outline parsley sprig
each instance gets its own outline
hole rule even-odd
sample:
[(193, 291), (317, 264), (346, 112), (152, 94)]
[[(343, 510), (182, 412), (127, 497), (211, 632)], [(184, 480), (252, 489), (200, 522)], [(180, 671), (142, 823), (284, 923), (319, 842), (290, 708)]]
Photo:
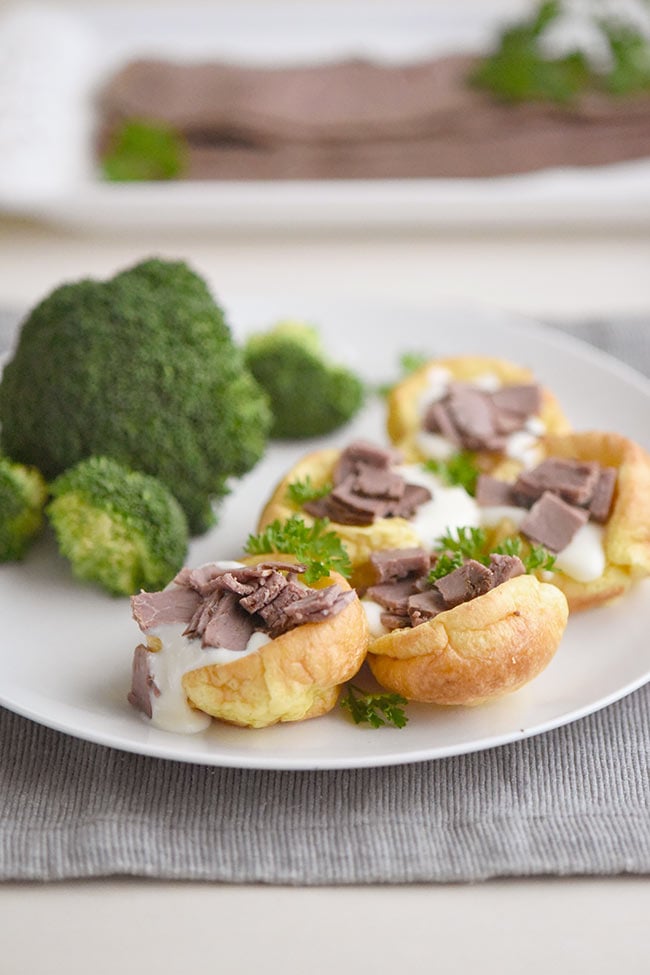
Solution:
[(460, 527), (454, 532), (448, 530), (446, 534), (440, 537), (436, 546), (436, 551), (444, 554), (461, 556), (462, 560), (473, 559), (481, 561), (486, 557), (487, 541), (486, 533), (482, 528), (470, 527)]
[(461, 451), (451, 455), (447, 460), (428, 459), (424, 464), (424, 468), (438, 476), (446, 485), (463, 487), (471, 496), (475, 495), (477, 482), (480, 472), (476, 464), (476, 454), (469, 451)]
[(501, 554), (515, 556), (521, 559), (527, 574), (539, 571), (555, 571), (556, 558), (543, 546), (524, 542), (520, 536), (507, 536), (495, 547), (488, 546), (487, 536), (483, 528), (461, 527), (454, 532), (449, 531), (439, 539), (435, 549), (438, 557), (428, 576), (428, 580), (431, 584), (458, 568), (467, 560), (473, 559), (485, 565), (489, 564), (491, 554)]
[(611, 64), (608, 70), (596, 70), (582, 51), (577, 49), (558, 57), (550, 57), (543, 48), (542, 38), (546, 29), (563, 14), (565, 7), (561, 0), (543, 0), (529, 19), (509, 26), (503, 31), (493, 52), (482, 60), (469, 82), (487, 90), (503, 101), (512, 102), (539, 100), (567, 103), (589, 90), (606, 91), (613, 95), (627, 95), (650, 90), (650, 43), (640, 30), (616, 17), (592, 17), (592, 22), (600, 32), (609, 49)]
[(130, 119), (125, 121), (115, 134), (109, 148), (102, 158), (102, 168), (106, 178), (113, 181), (166, 180), (178, 178), (186, 168), (187, 146), (183, 136), (162, 122), (146, 121), (135, 119)]
[(556, 557), (549, 552), (543, 545), (530, 544), (526, 549), (520, 536), (508, 536), (494, 549), (494, 553), (515, 556), (520, 558), (527, 573), (538, 571), (556, 571), (555, 566)]
[(373, 693), (367, 692), (353, 684), (348, 684), (347, 692), (340, 702), (340, 706), (349, 712), (353, 720), (357, 724), (367, 723), (374, 728), (389, 725), (402, 729), (408, 723), (408, 718), (403, 709), (408, 704), (407, 699), (398, 694), (392, 693)]
[(258, 535), (249, 535), (244, 550), (250, 554), (284, 553), (292, 554), (307, 567), (304, 578), (307, 583), (311, 583), (329, 575), (334, 570), (346, 577), (351, 574), (351, 565), (349, 557), (339, 537), (332, 531), (327, 530), (329, 519), (317, 519), (309, 526), (299, 516), (294, 516), (283, 522), (277, 518)]
[(314, 485), (309, 474), (302, 480), (299, 479), (289, 484), (287, 488), (287, 499), (301, 508), (308, 501), (320, 499), (331, 492), (333, 485), (329, 482), (320, 486)]

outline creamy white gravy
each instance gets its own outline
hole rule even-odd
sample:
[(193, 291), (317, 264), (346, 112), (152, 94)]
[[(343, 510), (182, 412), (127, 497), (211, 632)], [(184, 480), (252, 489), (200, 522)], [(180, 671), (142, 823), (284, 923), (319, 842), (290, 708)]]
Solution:
[(480, 523), (480, 510), (475, 500), (461, 486), (447, 486), (433, 473), (423, 470), (422, 465), (401, 465), (395, 470), (409, 483), (421, 485), (429, 489), (432, 494), (432, 499), (419, 506), (415, 514), (409, 521), (417, 533), (421, 543), (426, 549), (431, 549), (436, 541), (450, 531), (463, 527), (477, 527)]

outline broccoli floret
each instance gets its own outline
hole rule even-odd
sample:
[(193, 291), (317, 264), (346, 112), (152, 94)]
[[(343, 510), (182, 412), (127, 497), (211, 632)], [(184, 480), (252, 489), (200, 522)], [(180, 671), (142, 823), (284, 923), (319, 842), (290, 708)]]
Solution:
[(202, 532), (215, 521), (211, 501), (227, 493), (226, 479), (246, 473), (262, 457), (270, 424), (270, 411), (263, 393), (245, 366), (242, 350), (234, 343), (222, 312), (210, 294), (204, 281), (183, 263), (150, 259), (104, 282), (84, 280), (59, 287), (33, 310), (23, 325), (14, 355), (5, 368), (0, 389), (1, 441), (7, 454), (19, 461), (37, 466), (49, 481), (91, 454), (110, 456), (129, 467), (159, 477), (175, 495), (185, 511), (192, 533)]
[(43, 511), (48, 492), (44, 479), (37, 470), (12, 461), (5, 457), (0, 457), (0, 562), (18, 560), (22, 558), (33, 539), (40, 533), (44, 522)]
[(269, 397), (273, 414), (271, 437), (278, 439), (304, 438), (323, 435), (336, 429), (351, 419), (360, 408), (364, 397), (364, 384), (351, 370), (332, 363), (326, 358), (318, 333), (314, 327), (300, 322), (282, 321), (269, 331), (251, 336), (245, 345), (246, 364)]
[(184, 512), (170, 491), (155, 477), (130, 470), (114, 460), (103, 457), (91, 457), (82, 461), (51, 483), (52, 500), (46, 510), (55, 533), (61, 554), (70, 561), (74, 573), (79, 579), (99, 583), (114, 595), (130, 595), (142, 589), (159, 590), (171, 580), (183, 564), (188, 544), (188, 528)]

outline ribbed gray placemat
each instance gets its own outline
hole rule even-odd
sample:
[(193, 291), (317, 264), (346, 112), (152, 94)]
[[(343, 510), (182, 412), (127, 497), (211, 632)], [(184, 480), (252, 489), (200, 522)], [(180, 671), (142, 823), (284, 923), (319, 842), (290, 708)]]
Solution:
[[(650, 873), (650, 689), (648, 685), (615, 705), (562, 729), (496, 749), (439, 761), (376, 769), (295, 773), (207, 768), (133, 755), (79, 741), (0, 709), (0, 878), (46, 880), (114, 875), (302, 885), (463, 881), (502, 876)], [(591, 322), (570, 330), (650, 374), (650, 321)], [(16, 319), (0, 316), (0, 349)]]

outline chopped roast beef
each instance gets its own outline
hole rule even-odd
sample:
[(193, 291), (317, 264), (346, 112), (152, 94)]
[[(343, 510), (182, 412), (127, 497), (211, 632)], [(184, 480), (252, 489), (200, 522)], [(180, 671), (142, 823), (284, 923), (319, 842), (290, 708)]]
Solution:
[(547, 458), (531, 470), (521, 472), (513, 487), (514, 494), (521, 506), (530, 507), (545, 491), (550, 491), (568, 503), (581, 506), (589, 503), (599, 479), (599, 465), (594, 462), (580, 462), (558, 458)]
[(274, 639), (291, 628), (287, 621), (285, 610), (290, 603), (300, 600), (304, 593), (304, 588), (291, 579), (287, 584), (273, 600), (259, 609), (258, 614), (264, 622), (264, 626), (270, 637)]
[(492, 588), (492, 573), (488, 567), (473, 559), (469, 559), (460, 567), (435, 582), (435, 587), (442, 594), (446, 608), (452, 608), (487, 592)]
[(334, 471), (334, 485), (331, 492), (325, 496), (305, 503), (302, 508), (313, 517), (326, 517), (337, 523), (358, 526), (370, 525), (378, 518), (396, 517), (411, 518), (419, 506), (431, 500), (432, 494), (426, 487), (408, 483), (393, 467), (400, 459), (393, 450), (384, 450), (364, 441), (356, 441), (341, 454)]
[(295, 627), (306, 623), (322, 621), (338, 614), (357, 597), (354, 590), (343, 590), (335, 584), (324, 589), (312, 590), (300, 599), (292, 602), (285, 607), (285, 617)]
[(391, 631), (396, 629), (400, 629), (411, 626), (410, 619), (408, 615), (397, 614), (388, 611), (381, 613), (380, 618), (382, 624), (386, 630)]
[(483, 507), (515, 505), (516, 502), (512, 491), (512, 486), (508, 483), (486, 474), (480, 474), (477, 480), (475, 496), (478, 505)]
[(128, 695), (128, 701), (135, 707), (144, 712), (147, 717), (151, 718), (153, 713), (151, 695), (160, 696), (160, 691), (149, 671), (149, 650), (144, 644), (140, 644), (135, 649), (132, 668), (132, 681), (131, 690)]
[(258, 612), (263, 606), (273, 601), (288, 584), (287, 580), (282, 573), (272, 570), (261, 570), (271, 572), (268, 576), (263, 576), (263, 584), (260, 585), (249, 595), (244, 596), (241, 600), (241, 607), (250, 614)]
[(492, 405), (499, 414), (503, 412), (517, 416), (524, 419), (537, 414), (541, 411), (542, 403), (541, 388), (536, 384), (513, 384), (502, 387), (491, 394)]
[(439, 434), (447, 439), (456, 447), (471, 450), (501, 451), (505, 449), (507, 436), (524, 428), (529, 418), (539, 413), (541, 406), (541, 389), (535, 384), (520, 384), (503, 387), (493, 392), (482, 389), (475, 385), (455, 381), (450, 383), (445, 395), (427, 407), (423, 422), (426, 431)]
[(365, 595), (392, 613), (408, 613), (409, 597), (416, 592), (413, 579), (407, 578), (396, 581), (381, 583), (368, 588)]
[(371, 554), (370, 561), (374, 569), (377, 582), (391, 581), (401, 579), (414, 573), (421, 575), (427, 572), (430, 566), (430, 556), (424, 548), (411, 548), (409, 549), (395, 549), (380, 551)]
[(599, 478), (588, 506), (590, 513), (592, 519), (599, 523), (604, 523), (608, 520), (611, 510), (616, 482), (617, 476), (617, 470), (612, 467), (605, 467), (600, 469)]
[(460, 434), (462, 445), (471, 450), (502, 450), (505, 446), (505, 439), (498, 434), (496, 424), (496, 412), (493, 408), (490, 394), (474, 386), (460, 383), (451, 383), (447, 397), (446, 407), (456, 428)]
[(489, 567), (492, 574), (493, 588), (515, 577), (525, 573), (525, 569), (523, 564), (519, 558), (502, 554), (494, 553), (490, 555)]
[(566, 548), (577, 532), (588, 521), (589, 511), (569, 504), (548, 490), (536, 501), (520, 525), (521, 532), (533, 541), (543, 545), (556, 554)]
[(213, 609), (202, 633), (196, 634), (201, 636), (203, 647), (225, 647), (231, 650), (240, 651), (245, 649), (251, 636), (255, 630), (255, 624), (253, 618), (243, 607), (243, 603), (234, 592), (223, 592), (215, 603)]
[(429, 405), (425, 413), (423, 423), (425, 429), (429, 432), (436, 433), (442, 436), (452, 444), (460, 449), (462, 446), (462, 436), (453, 421), (444, 402), (440, 401), (435, 401)]
[(131, 602), (133, 617), (143, 632), (165, 623), (189, 623), (202, 601), (200, 593), (194, 590), (178, 586), (159, 592), (142, 592), (132, 597)]
[(347, 478), (349, 474), (357, 472), (358, 465), (386, 469), (399, 462), (400, 458), (396, 451), (380, 447), (370, 442), (359, 440), (349, 445), (339, 458), (334, 473), (334, 483), (338, 484)]
[(437, 588), (431, 588), (416, 594), (409, 599), (408, 608), (408, 615), (406, 621), (401, 625), (414, 627), (430, 620), (448, 608), (443, 595)]
[(590, 519), (602, 524), (608, 520), (612, 506), (618, 471), (612, 467), (603, 467), (597, 462), (558, 458), (547, 458), (534, 468), (521, 473), (512, 486), (487, 475), (479, 475), (475, 499), (480, 506), (508, 504), (531, 509), (520, 525), (520, 531), (533, 541), (545, 545), (551, 552), (560, 553), (570, 542), (580, 527)]
[(184, 634), (191, 639), (200, 639), (203, 647), (220, 647), (240, 651), (245, 649), (253, 633), (258, 630), (267, 633), (272, 639), (304, 623), (320, 621), (338, 614), (355, 598), (354, 590), (344, 590), (337, 584), (321, 589), (312, 589), (298, 583), (297, 576), (306, 570), (304, 565), (278, 562), (269, 562), (250, 567), (243, 566), (225, 569), (215, 565), (180, 572), (171, 587), (159, 593), (142, 593), (131, 598), (134, 619), (145, 633), (161, 623), (177, 622), (186, 624)]
[(471, 558), (448, 574), (436, 580), (429, 580), (429, 557), (424, 549), (406, 549), (374, 554), (372, 558), (377, 582), (366, 590), (366, 597), (379, 604), (384, 610), (380, 616), (382, 624), (389, 631), (401, 628), (414, 627), (434, 618), (439, 614), (485, 593), (526, 571), (519, 557), (497, 554), (490, 555), (489, 566)]

